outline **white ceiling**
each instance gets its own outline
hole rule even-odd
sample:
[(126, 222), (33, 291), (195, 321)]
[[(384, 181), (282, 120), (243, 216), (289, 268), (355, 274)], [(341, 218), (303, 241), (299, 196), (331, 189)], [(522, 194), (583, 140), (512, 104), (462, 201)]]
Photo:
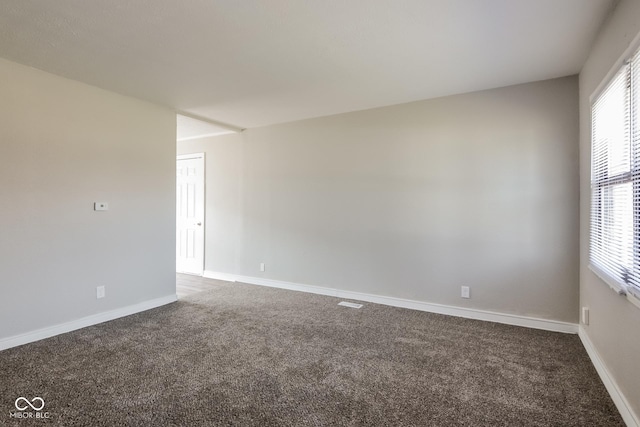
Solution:
[(98, 1), (76, 0), (0, 0), (0, 56), (23, 64), (207, 118), (245, 128), (376, 107), (575, 74), (580, 71), (595, 36), (614, 0), (188, 0), (120, 0)]

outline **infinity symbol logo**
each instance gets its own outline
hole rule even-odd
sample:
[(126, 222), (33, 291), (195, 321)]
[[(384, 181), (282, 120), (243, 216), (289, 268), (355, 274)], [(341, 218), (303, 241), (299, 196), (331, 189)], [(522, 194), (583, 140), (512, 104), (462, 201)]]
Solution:
[[(24, 397), (18, 397), (15, 402), (15, 406), (19, 411), (23, 411), (30, 407), (35, 411), (39, 411), (43, 409), (45, 405), (45, 404), (44, 400), (40, 397), (35, 397), (30, 401)], [(18, 405), (20, 401), (25, 401), (23, 402), (27, 404), (26, 405), (22, 407)], [(35, 406), (36, 401), (40, 401), (40, 406), (38, 407)]]

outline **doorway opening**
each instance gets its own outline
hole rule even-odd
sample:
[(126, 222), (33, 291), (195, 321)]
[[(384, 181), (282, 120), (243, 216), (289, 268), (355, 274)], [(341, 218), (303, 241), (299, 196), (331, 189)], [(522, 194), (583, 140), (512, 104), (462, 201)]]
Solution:
[(205, 153), (195, 153), (193, 154), (179, 155), (176, 159), (176, 272), (194, 275), (202, 276), (204, 271), (205, 227)]

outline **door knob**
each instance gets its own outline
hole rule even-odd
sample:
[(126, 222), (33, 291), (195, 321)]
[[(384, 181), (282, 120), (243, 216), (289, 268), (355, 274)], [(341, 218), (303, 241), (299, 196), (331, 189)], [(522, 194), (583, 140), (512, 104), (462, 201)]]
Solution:
[(199, 222), (195, 225), (201, 226), (202, 224), (203, 223)]

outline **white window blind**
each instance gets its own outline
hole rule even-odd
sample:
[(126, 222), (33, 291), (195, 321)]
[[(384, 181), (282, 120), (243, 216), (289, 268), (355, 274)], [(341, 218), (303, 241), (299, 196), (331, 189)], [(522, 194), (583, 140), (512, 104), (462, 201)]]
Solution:
[(640, 49), (637, 49), (631, 59), (629, 64), (630, 82), (630, 137), (633, 156), (632, 161), (634, 165), (632, 172), (633, 191), (634, 229), (634, 237), (633, 248), (634, 255), (633, 262), (633, 270), (634, 274), (630, 275), (628, 291), (637, 298), (640, 299)]
[(640, 91), (640, 50), (638, 50), (627, 64), (619, 70), (592, 104), (592, 143), (590, 249), (590, 267), (610, 285), (622, 293), (630, 292), (640, 296)]

